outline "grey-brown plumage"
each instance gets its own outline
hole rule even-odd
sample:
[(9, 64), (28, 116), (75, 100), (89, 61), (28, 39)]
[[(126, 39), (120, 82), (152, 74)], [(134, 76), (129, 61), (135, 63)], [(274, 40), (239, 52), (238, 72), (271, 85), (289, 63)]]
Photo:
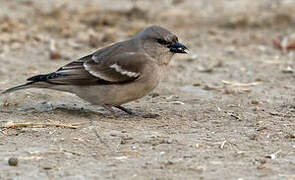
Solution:
[(140, 98), (146, 95), (157, 86), (162, 76), (162, 72), (169, 63), (172, 56), (176, 53), (185, 53), (186, 47), (178, 42), (178, 38), (173, 34), (164, 28), (157, 26), (151, 26), (140, 32), (129, 40), (116, 43), (110, 46), (100, 49), (93, 53), (70, 63), (62, 67), (55, 72), (49, 74), (39, 75), (27, 79), (28, 83), (7, 90), (2, 93), (9, 93), (17, 90), (31, 88), (45, 88), (70, 92), (93, 104), (103, 106), (111, 110), (111, 107), (116, 107), (128, 113), (132, 113), (120, 105)]

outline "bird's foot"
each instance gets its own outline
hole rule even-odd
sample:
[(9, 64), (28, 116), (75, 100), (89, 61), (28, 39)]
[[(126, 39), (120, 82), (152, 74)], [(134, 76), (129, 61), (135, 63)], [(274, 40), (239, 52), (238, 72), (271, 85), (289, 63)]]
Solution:
[(115, 106), (113, 106), (123, 111), (132, 116), (140, 117), (145, 118), (155, 118), (161, 116), (158, 114), (149, 113), (147, 114), (142, 114), (131, 111), (131, 110), (119, 105)]
[(118, 118), (119, 116), (112, 107), (112, 106), (107, 105), (103, 105), (104, 108), (110, 112), (110, 114), (107, 114), (106, 117), (109, 118)]

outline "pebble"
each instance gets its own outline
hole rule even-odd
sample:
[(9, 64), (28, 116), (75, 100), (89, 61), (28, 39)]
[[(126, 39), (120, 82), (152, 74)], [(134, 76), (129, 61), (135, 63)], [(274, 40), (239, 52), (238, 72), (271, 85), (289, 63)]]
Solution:
[(252, 100), (251, 103), (256, 105), (260, 103), (259, 102), (258, 100)]
[(291, 68), (293, 67), (288, 66), (287, 68), (282, 70), (283, 73), (293, 73), (295, 71)]
[(61, 54), (59, 52), (55, 51), (50, 51), (49, 57), (50, 56), (49, 58), (53, 60), (62, 58)]
[(9, 166), (17, 166), (18, 164), (18, 159), (16, 157), (13, 157), (9, 158), (8, 162)]
[(168, 138), (170, 139), (167, 140), (167, 144), (172, 144), (173, 143), (173, 139)]

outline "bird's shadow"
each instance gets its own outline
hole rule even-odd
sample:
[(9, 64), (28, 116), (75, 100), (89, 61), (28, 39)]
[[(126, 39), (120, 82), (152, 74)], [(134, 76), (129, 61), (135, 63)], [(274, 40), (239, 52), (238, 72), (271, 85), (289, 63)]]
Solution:
[(43, 102), (41, 103), (35, 104), (18, 107), (14, 106), (9, 107), (0, 107), (0, 113), (17, 114), (23, 115), (32, 114), (43, 114), (43, 113), (59, 115), (57, 114), (66, 114), (71, 116), (88, 118), (92, 118), (95, 116), (106, 118), (108, 117), (115, 118), (113, 117), (119, 118), (119, 117), (135, 119), (156, 118), (160, 116), (157, 114), (147, 113), (147, 114), (140, 111), (132, 115), (116, 109), (114, 114), (106, 109), (102, 107), (88, 104), (80, 104), (70, 103), (64, 104), (66, 103), (47, 102)]
[(66, 106), (53, 106), (47, 111), (42, 111), (44, 112), (59, 113), (63, 113), (68, 114), (74, 116), (86, 117), (97, 116), (106, 116), (107, 113), (108, 115), (108, 112), (104, 112), (101, 108), (96, 109), (98, 110), (88, 108), (80, 107), (76, 107), (70, 106), (64, 105)]
[(110, 113), (103, 109), (104, 108), (85, 106), (87, 107), (78, 106), (75, 104), (52, 104), (48, 103), (43, 103), (37, 104), (27, 107), (22, 107), (14, 108), (10, 107), (4, 108), (0, 108), (0, 112), (3, 113), (10, 113), (29, 114), (34, 114), (51, 113), (58, 114), (62, 113), (71, 115), (72, 116), (86, 117), (97, 116), (105, 116), (109, 114)]

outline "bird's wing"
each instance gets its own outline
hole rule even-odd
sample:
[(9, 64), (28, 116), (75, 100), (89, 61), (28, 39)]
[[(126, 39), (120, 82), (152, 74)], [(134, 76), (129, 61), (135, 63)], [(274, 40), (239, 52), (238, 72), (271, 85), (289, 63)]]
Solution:
[(125, 52), (127, 53), (122, 53), (104, 60), (105, 59), (100, 59), (100, 58), (99, 54), (98, 56), (94, 54), (91, 59), (90, 61), (87, 61), (83, 64), (85, 69), (92, 75), (99, 78), (109, 82), (116, 83), (131, 81), (136, 79), (140, 77), (145, 65), (150, 61), (150, 57), (148, 55), (141, 53), (129, 52)]
[(55, 72), (45, 75), (39, 75), (28, 79), (28, 81), (45, 81), (52, 84), (71, 85), (89, 85), (106, 84), (123, 83), (133, 81), (140, 78), (145, 65), (150, 61), (150, 57), (143, 53), (127, 52), (104, 58), (99, 55), (95, 53), (84, 57), (68, 64), (62, 67)]

